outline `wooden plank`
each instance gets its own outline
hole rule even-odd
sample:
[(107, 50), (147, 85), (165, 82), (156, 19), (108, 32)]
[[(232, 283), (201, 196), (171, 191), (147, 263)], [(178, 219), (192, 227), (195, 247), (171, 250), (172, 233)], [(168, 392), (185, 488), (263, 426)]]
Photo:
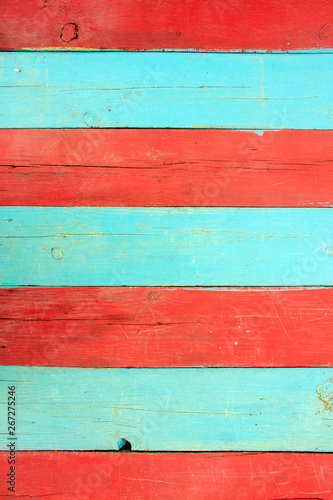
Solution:
[[(25, 499), (50, 496), (56, 500), (73, 500), (93, 498), (98, 490), (98, 499), (105, 500), (112, 498), (136, 500), (144, 498), (170, 500), (181, 498), (185, 500), (255, 500), (277, 499), (296, 500), (331, 500), (331, 479), (333, 475), (333, 454), (293, 453), (162, 453), (129, 453), (21, 452), (17, 453), (17, 471), (16, 492), (7, 497)], [(6, 452), (0, 452), (1, 469), (6, 472), (8, 468)], [(8, 494), (4, 480), (0, 484), (0, 494), (4, 495)]]
[(1, 211), (0, 230), (1, 243), (0, 256), (3, 263), (0, 280), (1, 287), (32, 286), (257, 286), (292, 286), (317, 285), (329, 286), (333, 284), (332, 233), (331, 208), (288, 209), (284, 208), (135, 208), (113, 208), (3, 207)]
[[(2, 423), (7, 421), (7, 387), (15, 386), (17, 419), (18, 423), (16, 450), (118, 450), (127, 440), (134, 450), (161, 451), (313, 451), (330, 452), (333, 446), (332, 421), (332, 369), (314, 368), (185, 368), (136, 369), (112, 368), (107, 369), (3, 366), (1, 370), (1, 396), (0, 415)], [(8, 442), (7, 435), (3, 432), (0, 436), (0, 449), (6, 450)]]
[(79, 47), (134, 50), (171, 49), (240, 50), (289, 50), (311, 48), (332, 48), (332, 20), (329, 0), (312, 0), (306, 3), (299, 0), (280, 1), (250, 0), (243, 2), (239, 0), (217, 0), (209, 2), (201, 2), (197, 0), (164, 0), (163, 4), (142, 0), (116, 0), (98, 5), (93, 2), (78, 1), (65, 4), (50, 0), (46, 0), (42, 3), (37, 0), (14, 1), (10, 2), (3, 2), (0, 9), (1, 25), (0, 48), (11, 49), (56, 47), (69, 48)]
[(333, 196), (331, 186), (333, 182), (333, 144), (331, 131), (284, 130), (266, 132), (261, 136), (253, 132), (228, 130), (162, 130), (110, 129), (92, 130), (8, 129), (0, 131), (0, 205), (23, 206), (272, 206), (292, 207), (333, 206)]
[(1, 128), (85, 128), (89, 127), (182, 128), (295, 129), (333, 129), (332, 117), (333, 99), (328, 84), (333, 78), (332, 54), (233, 54), (109, 52), (3, 52), (0, 56), (0, 64), (2, 68), (2, 93), (0, 123)]
[(154, 367), (223, 366), (266, 367), (332, 365), (333, 319), (333, 289), (256, 289), (140, 288), (93, 288), (73, 288), (32, 288), (0, 289), (0, 331), (1, 365), (65, 366), (88, 367)]

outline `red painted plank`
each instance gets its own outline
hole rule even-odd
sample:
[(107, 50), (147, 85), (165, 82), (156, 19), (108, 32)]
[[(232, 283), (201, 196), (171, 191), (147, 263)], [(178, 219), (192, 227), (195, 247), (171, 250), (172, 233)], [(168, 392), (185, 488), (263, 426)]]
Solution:
[[(15, 493), (8, 492), (4, 478), (0, 483), (0, 496), (25, 499), (48, 496), (55, 500), (87, 500), (93, 498), (100, 500), (108, 500), (112, 498), (131, 500), (145, 499), (220, 500), (332, 500), (333, 454), (293, 453), (156, 453), (106, 453), (42, 452), (19, 452), (16, 457), (16, 484)], [(7, 461), (8, 453), (0, 451), (0, 468), (4, 476), (9, 468)]]
[(91, 130), (2, 130), (0, 137), (0, 205), (91, 206), (267, 206), (295, 207), (333, 206), (333, 150), (332, 131), (295, 131), (289, 130), (265, 132), (262, 136), (246, 131), (218, 130)]
[(70, 288), (21, 288), (0, 290), (0, 332), (1, 364), (9, 365), (113, 367), (200, 366), (254, 366), (258, 367), (331, 365), (333, 361), (332, 351), (333, 331), (333, 289), (263, 289), (135, 288), (118, 287), (92, 288)]
[(214, 0), (210, 1), (190, 0), (165, 0), (161, 2), (154, 2), (150, 0), (118, 0), (99, 2), (80, 0), (73, 2), (65, 2), (57, 0), (13, 0), (9, 2), (2, 2), (0, 10), (1, 27), (0, 48), (9, 49), (57, 47), (66, 48), (78, 47), (134, 50), (167, 49), (242, 50), (288, 50), (314, 48), (333, 48), (333, 25), (330, 0), (313, 0), (306, 2), (299, 0)]

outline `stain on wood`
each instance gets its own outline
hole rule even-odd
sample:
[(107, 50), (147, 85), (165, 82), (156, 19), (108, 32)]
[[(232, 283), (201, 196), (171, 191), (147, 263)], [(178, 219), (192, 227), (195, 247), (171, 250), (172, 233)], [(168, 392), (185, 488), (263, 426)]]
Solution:
[[(333, 436), (331, 430), (333, 411), (322, 412), (322, 402), (318, 397), (317, 388), (333, 376), (333, 369), (317, 368), (177, 368), (136, 369), (112, 368), (107, 369), (3, 366), (1, 370), (1, 390), (5, 392), (9, 380), (16, 384), (17, 400), (16, 409), (20, 419), (20, 433), (16, 450), (118, 450), (125, 440), (129, 442), (132, 450), (161, 451), (310, 451), (331, 452), (333, 444)], [(0, 437), (0, 449), (6, 450), (7, 438), (3, 433)], [(0, 417), (4, 422), (7, 406), (0, 405)]]
[(332, 129), (333, 98), (326, 83), (333, 79), (333, 70), (330, 54), (324, 53), (292, 54), (169, 53), (147, 52), (1, 52), (2, 84), (0, 126), (4, 128), (124, 128), (216, 128), (239, 129)]
[(317, 388), (317, 392), (319, 400), (323, 403), (324, 407), (323, 412), (333, 412), (333, 377), (329, 377), (324, 383), (325, 384), (320, 384)]
[(331, 186), (333, 182), (333, 144), (331, 131), (297, 130), (265, 131), (262, 136), (254, 132), (229, 130), (162, 130), (112, 129), (90, 130), (7, 129), (0, 132), (0, 174), (1, 178), (0, 205), (33, 206), (226, 206), (324, 207), (333, 205), (333, 196)]
[[(0, 289), (0, 356), (2, 365), (66, 366), (105, 367), (164, 367), (217, 366), (272, 367), (332, 365), (333, 317), (333, 288), (232, 289), (168, 288), (87, 287), (83, 288), (24, 288)], [(327, 385), (323, 384), (316, 390), (324, 405), (332, 406)]]

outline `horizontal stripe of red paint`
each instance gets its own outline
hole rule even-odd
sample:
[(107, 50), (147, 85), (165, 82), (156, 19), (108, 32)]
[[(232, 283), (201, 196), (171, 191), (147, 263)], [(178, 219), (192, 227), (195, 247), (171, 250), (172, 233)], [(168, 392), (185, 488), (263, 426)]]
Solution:
[(237, 366), (252, 367), (303, 366), (331, 365), (333, 361), (332, 345), (333, 337), (333, 289), (261, 289), (137, 288), (110, 287), (102, 288), (21, 288), (0, 290), (0, 342), (1, 364), (6, 365), (66, 366), (87, 367), (138, 367)]
[(0, 483), (0, 496), (25, 499), (50, 496), (55, 500), (84, 500), (95, 498), (106, 500), (113, 498), (131, 500), (145, 499), (168, 500), (180, 499), (185, 500), (279, 500), (332, 500), (333, 454), (265, 453), (158, 453), (152, 454), (146, 453), (18, 452), (16, 463), (16, 493), (8, 492), (5, 475), (9, 470), (8, 453), (0, 451), (0, 467), (4, 479)]
[(213, 0), (209, 1), (191, 0), (166, 0), (159, 2), (144, 0), (116, 0), (106, 3), (97, 3), (92, 0), (79, 0), (65, 3), (57, 0), (14, 0), (10, 2), (2, 2), (0, 10), (1, 25), (0, 48), (9, 49), (57, 47), (66, 48), (78, 47), (134, 50), (143, 49), (260, 50), (286, 50), (316, 48), (331, 48), (333, 44), (333, 29), (330, 0), (311, 0), (307, 2), (300, 0)]
[(268, 206), (294, 207), (333, 206), (333, 150), (332, 131), (269, 131), (260, 136), (253, 132), (225, 130), (90, 130), (2, 130), (0, 137), (0, 205), (75, 206)]

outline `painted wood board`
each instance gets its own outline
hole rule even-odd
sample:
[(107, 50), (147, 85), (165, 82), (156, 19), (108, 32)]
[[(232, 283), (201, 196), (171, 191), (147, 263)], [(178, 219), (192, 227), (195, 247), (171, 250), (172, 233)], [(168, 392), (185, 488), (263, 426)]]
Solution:
[(254, 132), (229, 130), (107, 129), (93, 130), (7, 129), (0, 132), (0, 205), (22, 206), (256, 206), (307, 207), (333, 206), (332, 184), (333, 180), (333, 143), (331, 131), (293, 130), (265, 131), (261, 136)]
[(85, 128), (89, 127), (134, 128), (206, 128), (269, 129), (332, 129), (333, 96), (329, 84), (333, 77), (332, 54), (229, 54), (225, 53), (205, 54), (201, 53), (79, 52), (1, 52), (0, 63), (3, 87), (1, 101), (0, 128)]
[[(17, 420), (20, 430), (16, 432), (17, 437), (16, 450), (116, 450), (122, 447), (125, 441), (131, 443), (132, 450), (165, 451), (308, 451), (331, 452), (333, 445), (332, 422), (333, 418), (332, 409), (333, 370), (320, 368), (214, 368), (106, 369), (2, 366), (0, 384), (3, 403), (7, 401), (7, 386), (15, 386)], [(8, 440), (6, 434), (0, 434), (0, 449), (7, 449)], [(0, 404), (1, 421), (6, 422), (7, 404)]]
[(0, 289), (0, 359), (2, 365), (109, 367), (170, 367), (215, 366), (274, 367), (292, 366), (307, 367), (333, 364), (332, 348), (333, 336), (333, 288), (228, 289), (126, 287), (44, 288), (24, 288)]
[(101, 49), (132, 50), (170, 49), (239, 50), (288, 50), (312, 48), (332, 48), (333, 44), (331, 6), (329, 0), (313, 0), (306, 2), (299, 0), (268, 1), (262, 0), (214, 0), (206, 3), (196, 0), (166, 0), (162, 3), (151, 2), (147, 0), (114, 0), (110, 2), (96, 2), (80, 0), (65, 3), (49, 0), (26, 0), (13, 2), (3, 2), (0, 7), (1, 23), (0, 48), (11, 49), (60, 47), (66, 49), (79, 47)]
[[(17, 456), (19, 477), (16, 494), (11, 494), (12, 499), (17, 497), (26, 500), (32, 497), (51, 496), (56, 500), (73, 500), (94, 498), (97, 490), (99, 500), (108, 500), (112, 498), (135, 500), (144, 498), (170, 500), (181, 498), (185, 500), (255, 500), (277, 499), (294, 500), (332, 500), (333, 454), (303, 453), (150, 453), (26, 452), (19, 452)], [(0, 468), (6, 472), (7, 465), (7, 453), (0, 451)], [(7, 494), (3, 482), (0, 482), (0, 494)]]
[[(273, 239), (273, 246), (264, 242), (264, 252), (258, 243), (257, 227), (252, 222), (241, 225), (243, 242), (226, 253), (231, 259), (222, 265), (229, 268), (216, 271), (221, 261), (207, 269), (199, 253), (207, 248), (216, 247), (204, 257), (211, 262), (212, 255), (225, 250), (226, 229), (216, 245), (211, 233), (200, 247), (195, 228), (190, 225), (194, 239), (179, 239), (177, 232), (183, 232), (187, 225), (170, 225), (161, 239), (158, 233), (159, 252), (156, 254), (146, 249), (153, 244), (155, 236), (144, 219), (139, 233), (125, 233), (125, 238), (140, 236), (134, 245), (123, 238), (124, 234), (103, 232), (109, 223), (102, 215), (102, 233), (86, 232), (93, 225), (88, 217), (83, 221), (71, 212), (71, 225), (78, 229), (78, 220), (84, 233), (62, 233), (66, 223), (59, 227), (59, 218), (39, 217), (39, 228), (36, 234), (30, 224), (36, 224), (34, 218), (13, 224), (13, 232), (4, 238), (4, 261), (25, 288), (0, 290), (13, 296), (27, 292), (33, 294), (22, 296), (28, 316), (3, 320), (0, 338), (9, 336), (12, 347), (23, 346), (27, 339), (36, 343), (31, 353), (31, 342), (20, 352), (30, 364), (56, 364), (57, 357), (68, 363), (62, 339), (70, 339), (73, 358), (84, 366), (84, 355), (88, 363), (99, 366), (87, 355), (89, 348), (97, 358), (98, 349), (105, 351), (105, 364), (112, 367), (112, 358), (123, 361), (140, 357), (143, 362), (151, 352), (151, 370), (90, 370), (79, 368), (73, 371), (67, 368), (37, 368), (1, 367), (26, 379), (19, 382), (18, 426), (22, 424), (23, 439), (35, 447), (36, 426), (43, 428), (36, 449), (43, 449), (42, 442), (56, 449), (53, 438), (55, 427), (63, 437), (56, 437), (62, 444), (69, 436), (73, 449), (81, 440), (85, 445), (96, 438), (101, 445), (115, 447), (126, 438), (132, 442), (134, 449), (159, 449), (155, 434), (162, 441), (169, 434), (165, 441), (172, 446), (178, 433), (178, 447), (187, 439), (192, 449), (202, 452), (214, 440), (213, 449), (248, 449), (241, 442), (279, 451), (283, 445), (289, 450), (295, 445), (302, 454), (210, 454), (209, 471), (202, 460), (198, 465), (193, 464), (206, 454), (74, 454), (44, 453), (43, 457), (55, 461), (53, 468), (55, 483), (42, 473), (36, 478), (36, 469), (29, 473), (24, 470), (25, 487), (33, 482), (33, 487), (24, 493), (31, 496), (51, 495), (60, 498), (109, 497), (232, 498), (233, 500), (303, 499), (325, 500), (331, 496), (331, 485), (325, 479), (331, 477), (331, 453), (313, 454), (306, 451), (332, 452), (331, 426), (333, 371), (323, 368), (254, 368), (256, 358), (264, 366), (285, 366), (287, 358), (292, 366), (330, 364), (330, 302), (319, 300), (332, 289), (317, 286), (331, 284), (332, 226), (328, 210), (315, 220), (313, 211), (309, 217), (306, 209), (299, 220), (297, 212), (290, 210), (283, 222), (273, 217), (274, 234), (265, 232), (265, 240)], [(8, 79), (6, 63), (2, 65), (5, 101), (0, 126), (15, 129), (5, 133), (21, 133), (17, 128), (58, 128), (64, 136), (77, 130), (62, 132), (61, 128), (139, 127), (145, 138), (137, 136), (142, 149), (153, 133), (148, 127), (193, 128), (179, 133), (197, 132), (196, 128), (259, 129), (257, 135), (245, 130), (234, 132), (239, 138), (246, 136), (245, 145), (237, 144), (237, 166), (234, 165), (235, 142), (229, 151), (233, 162), (223, 169), (224, 184), (216, 176), (216, 165), (207, 162), (213, 158), (199, 154), (200, 163), (183, 164), (177, 148), (176, 176), (174, 166), (162, 164), (162, 150), (157, 144), (145, 151), (145, 163), (124, 166), (131, 156), (121, 155), (112, 148), (111, 163), (104, 152), (104, 164), (89, 165), (89, 158), (78, 161), (90, 149), (92, 158), (97, 158), (90, 134), (83, 144), (75, 144), (70, 152), (63, 138), (57, 163), (51, 153), (50, 147), (39, 154), (49, 155), (45, 163), (38, 164), (21, 149), (14, 152), (27, 164), (14, 169), (5, 163), (1, 178), (2, 205), (312, 207), (330, 206), (330, 158), (326, 145), (322, 148), (310, 138), (307, 141), (315, 155), (306, 157), (308, 148), (291, 143), (285, 149), (293, 158), (285, 158), (273, 138), (274, 133), (260, 129), (332, 129), (332, 97), (329, 94), (332, 67), (329, 55), (332, 44), (333, 24), (326, 20), (331, 6), (324, 1), (319, 6), (301, 4), (298, 0), (286, 5), (260, 1), (240, 5), (239, 1), (154, 5), (143, 0), (128, 2), (129, 10), (115, 0), (109, 6), (59, 4), (51, 0), (43, 0), (43, 5), (34, 1), (0, 7), (0, 43), (8, 44), (9, 49), (21, 48), (24, 40), (28, 49), (50, 45), (61, 48), (85, 47), (138, 50), (150, 48), (171, 50), (260, 50), (269, 51), (321, 49), (326, 59), (317, 59), (317, 54), (299, 54), (313, 59), (236, 59), (240, 83), (220, 83), (221, 75), (225, 82), (234, 81), (230, 68), (237, 68), (225, 59), (217, 64), (202, 59), (203, 54), (195, 54), (201, 58), (184, 64), (132, 64), (131, 58), (139, 54), (124, 55), (127, 63), (114, 63), (113, 53), (107, 53), (107, 64), (100, 64), (100, 55), (84, 66), (85, 53), (79, 53), (79, 64), (73, 63), (72, 54), (59, 57), (55, 70), (48, 62), (54, 55), (29, 53), (35, 58), (47, 57), (32, 63), (26, 59), (10, 68)], [(185, 253), (179, 252), (179, 246), (188, 247), (187, 258), (194, 248), (199, 256), (199, 267), (213, 280), (226, 277), (221, 283), (239, 286), (230, 280), (236, 268), (242, 284), (251, 270), (244, 271), (234, 257), (244, 252), (257, 276), (274, 284), (309, 284), (317, 288), (265, 289), (70, 288), (86, 266), (80, 285), (84, 284), (90, 266), (98, 284), (109, 285), (110, 270), (117, 279), (110, 284), (128, 285), (123, 276), (131, 275), (136, 282), (143, 272), (150, 280), (152, 271), (169, 256), (177, 269), (179, 281), (171, 283), (183, 287), (180, 269)], [(178, 311), (179, 322), (188, 314), (201, 350), (201, 365), (206, 365), (207, 353), (216, 353), (201, 343), (210, 341), (212, 335), (212, 348), (222, 338), (228, 354), (217, 354), (215, 364), (239, 364), (253, 368), (194, 368), (194, 377), (189, 366), (195, 366), (199, 347), (188, 348), (193, 329), (190, 334), (183, 329), (179, 337), (179, 325), (165, 323), (175, 313), (169, 307), (182, 297), (185, 303), (189, 293), (209, 293), (212, 302), (200, 307), (199, 298), (188, 300), (188, 309)], [(139, 296), (126, 295), (127, 313), (120, 307), (116, 325), (110, 321), (110, 304), (125, 297), (118, 293), (141, 294), (137, 315), (129, 325), (129, 309)], [(93, 476), (86, 471), (91, 459), (86, 457), (114, 457), (118, 483), (105, 476), (106, 468), (99, 462), (101, 470), (94, 469)], [(175, 366), (179, 352), (193, 355), (193, 364), (183, 361), (185, 369), (156, 369), (159, 354), (173, 351), (164, 366)], [(244, 315), (229, 311), (233, 306), (245, 308), (245, 320), (261, 318), (261, 338), (254, 327), (246, 332), (230, 349), (230, 339), (245, 330)], [(52, 288), (66, 274), (68, 294), (88, 292), (80, 306), (76, 297), (62, 307), (65, 288)], [(35, 293), (46, 293), (43, 304), (55, 300), (48, 310), (52, 318), (39, 319)], [(213, 294), (224, 294), (223, 313), (228, 325), (228, 335), (221, 331), (221, 319), (217, 318), (218, 305)], [(173, 330), (178, 339), (188, 340), (176, 351), (172, 336), (168, 346), (160, 327), (168, 326), (168, 337)], [(163, 473), (163, 464), (148, 463), (149, 457), (169, 461), (165, 474), (151, 477), (151, 466)], [(56, 242), (67, 240), (67, 246), (49, 246), (50, 238), (56, 238), (43, 232), (58, 225)], [(101, 305), (89, 308), (90, 319), (82, 321), (82, 310), (102, 294)], [(212, 459), (219, 456), (233, 461), (229, 467), (224, 463), (216, 474), (216, 464), (213, 472)], [(272, 140), (276, 148), (270, 161), (259, 156)], [(148, 460), (142, 463), (143, 471), (135, 463), (123, 474), (125, 460)], [(36, 276), (51, 288), (29, 288)], [(78, 478), (74, 485), (59, 479), (70, 472)], [(271, 216), (259, 216), (260, 230), (272, 222)], [(208, 323), (199, 324), (199, 316), (213, 320), (214, 330), (208, 330)], [(143, 333), (143, 343), (136, 342), (137, 329), (149, 328)], [(272, 281), (271, 266), (280, 262), (276, 269), (279, 281)], [(203, 413), (213, 404), (226, 412)], [(240, 413), (253, 405), (263, 411), (256, 413)], [(254, 399), (258, 390), (267, 391), (267, 399)], [(159, 305), (142, 311), (142, 303), (157, 302)], [(161, 250), (163, 237), (171, 239), (165, 253)], [(126, 223), (132, 226), (139, 221), (127, 214)], [(128, 83), (127, 73), (135, 73), (135, 84)], [(106, 181), (105, 170), (116, 180), (112, 185)], [(131, 268), (139, 255), (140, 273)], [(235, 306), (235, 293), (247, 293)], [(18, 260), (11, 262), (6, 251), (13, 251)], [(153, 414), (139, 423), (138, 413)], [(50, 141), (41, 140), (39, 149), (50, 146)], [(119, 262), (131, 262), (124, 273)], [(39, 454), (19, 453), (31, 460)], [(185, 275), (193, 281), (193, 266)], [(61, 157), (71, 158), (68, 164), (59, 162)], [(279, 242), (281, 225), (287, 230)], [(65, 491), (49, 491), (53, 484)], [(141, 407), (129, 405), (141, 398)], [(85, 391), (85, 383), (93, 373), (88, 389)], [(269, 457), (279, 457), (280, 461), (268, 462)], [(193, 81), (194, 73), (205, 82)], [(120, 88), (114, 77), (122, 76)], [(242, 352), (238, 347), (251, 340)], [(156, 347), (149, 345), (153, 333)], [(8, 359), (8, 346), (1, 346)], [(14, 188), (21, 196), (13, 199)], [(240, 448), (232, 448), (230, 444), (235, 441)], [(290, 254), (289, 244), (296, 234)], [(142, 259), (152, 259), (149, 267)], [(154, 313), (154, 323), (146, 322)], [(28, 389), (22, 402), (21, 391)], [(174, 54), (191, 58), (193, 54)], [(118, 431), (126, 431), (119, 440)], [(293, 232), (288, 233), (293, 218)], [(162, 294), (180, 293), (178, 297)], [(261, 294), (257, 302), (253, 293)], [(219, 150), (227, 151), (222, 142)], [(237, 168), (238, 180), (232, 175)], [(8, 378), (3, 376), (5, 390)], [(67, 317), (59, 320), (59, 312)], [(184, 400), (190, 409), (183, 409)], [(189, 76), (181, 74), (184, 67)], [(117, 130), (120, 134), (133, 131)], [(137, 150), (131, 157), (138, 159)], [(15, 58), (15, 53), (3, 55)], [(90, 75), (84, 80), (83, 71)], [(156, 160), (161, 163), (156, 171)], [(175, 484), (174, 477), (182, 479)]]
[(333, 285), (332, 213), (330, 208), (293, 209), (277, 208), (159, 208), (19, 207), (3, 207), (1, 211), (0, 230), (1, 241), (0, 256), (2, 263), (0, 283), (2, 287), (31, 286), (271, 286)]

